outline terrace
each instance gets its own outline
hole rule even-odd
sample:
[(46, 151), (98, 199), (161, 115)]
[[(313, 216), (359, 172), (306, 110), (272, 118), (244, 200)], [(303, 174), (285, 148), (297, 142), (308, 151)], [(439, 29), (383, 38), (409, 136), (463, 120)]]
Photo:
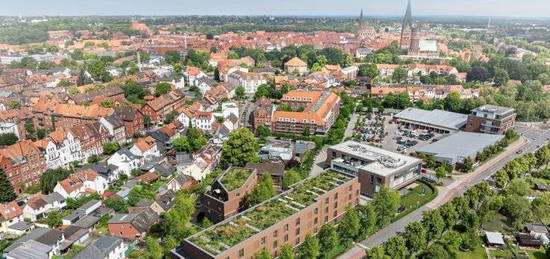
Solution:
[(251, 237), (256, 234), (293, 215), (314, 203), (318, 197), (352, 179), (348, 177), (335, 172), (326, 172), (314, 178), (304, 181), (293, 186), (292, 189), (245, 211), (238, 215), (192, 236), (188, 240), (189, 242), (213, 255), (217, 255)]
[(221, 177), (220, 181), (229, 192), (234, 190), (243, 185), (252, 173), (252, 170), (239, 168), (233, 168), (228, 171)]

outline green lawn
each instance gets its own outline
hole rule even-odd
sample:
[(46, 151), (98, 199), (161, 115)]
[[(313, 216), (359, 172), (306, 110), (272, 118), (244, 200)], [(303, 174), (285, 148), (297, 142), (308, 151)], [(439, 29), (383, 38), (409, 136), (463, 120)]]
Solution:
[(488, 221), (486, 222), (482, 225), (482, 229), (493, 232), (510, 233), (514, 231), (515, 230), (513, 227), (508, 224), (508, 220), (507, 217), (499, 213), (498, 213)]
[(458, 253), (458, 258), (461, 259), (486, 259), (487, 257), (484, 247), (480, 246), (478, 247), (475, 248), (475, 249), (468, 252), (464, 252), (460, 251)]
[[(411, 212), (432, 200), (437, 196), (437, 190), (433, 187), (426, 183), (422, 181), (417, 181), (418, 186), (411, 190), (407, 193), (401, 197), (401, 203), (406, 209), (400, 215), (405, 215)], [(422, 193), (424, 188), (425, 192)]]
[(511, 258), (515, 255), (514, 254), (511, 249), (505, 248), (504, 249), (490, 250), (490, 254), (494, 257), (503, 258)]

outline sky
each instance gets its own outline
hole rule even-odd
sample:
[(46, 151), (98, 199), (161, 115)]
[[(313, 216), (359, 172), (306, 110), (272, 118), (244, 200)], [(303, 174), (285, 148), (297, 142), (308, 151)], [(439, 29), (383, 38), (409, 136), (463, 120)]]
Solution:
[[(339, 15), (357, 15), (362, 7), (367, 15), (376, 16), (386, 16), (403, 15), (407, 0), (0, 0), (0, 16), (29, 16), (48, 15), (53, 16), (60, 15), (67, 16), (90, 15)], [(523, 17), (550, 17), (550, 0), (412, 0), (413, 15), (449, 15)]]

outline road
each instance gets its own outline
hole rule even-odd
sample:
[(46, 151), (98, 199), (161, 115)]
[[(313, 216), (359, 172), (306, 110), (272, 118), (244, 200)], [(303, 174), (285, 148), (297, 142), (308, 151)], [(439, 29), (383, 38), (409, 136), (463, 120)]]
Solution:
[[(447, 186), (439, 188), (438, 196), (434, 200), (397, 221), (387, 226), (358, 244), (338, 258), (342, 259), (347, 258), (362, 258), (365, 254), (365, 248), (371, 248), (385, 242), (390, 238), (404, 231), (406, 225), (412, 222), (421, 220), (423, 212), (437, 208), (449, 201), (453, 198), (464, 193), (469, 188), (474, 185), (491, 177), (496, 171), (504, 166), (509, 161), (525, 153), (534, 152), (541, 146), (546, 144), (550, 138), (550, 130), (542, 130), (530, 127), (523, 124), (518, 124), (515, 128), (516, 132), (520, 133), (522, 136), (519, 141), (515, 142), (502, 153), (474, 170), (474, 171), (468, 174), (455, 177), (455, 181)], [(515, 153), (521, 149), (521, 154)]]
[[(314, 177), (317, 176), (324, 171), (325, 171), (324, 164), (326, 160), (327, 156), (326, 152), (328, 147), (324, 146), (319, 152), (316, 156), (315, 159), (312, 169), (310, 173), (310, 177)], [(351, 117), (344, 134), (344, 138), (350, 137), (353, 136), (353, 131), (358, 119), (358, 114), (354, 113)]]

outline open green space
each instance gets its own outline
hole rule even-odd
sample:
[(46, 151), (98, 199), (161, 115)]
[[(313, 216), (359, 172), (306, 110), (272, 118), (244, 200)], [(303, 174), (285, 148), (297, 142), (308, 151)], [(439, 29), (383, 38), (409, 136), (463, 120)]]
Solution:
[(486, 252), (484, 247), (480, 246), (479, 246), (474, 249), (467, 252), (459, 251), (458, 254), (458, 258), (463, 259), (486, 259), (487, 257)]
[(405, 207), (405, 210), (399, 214), (395, 220), (396, 220), (410, 213), (420, 207), (424, 205), (434, 199), (437, 195), (437, 190), (434, 186), (427, 182), (423, 181), (415, 181), (418, 185), (407, 193), (401, 196), (401, 205)]

